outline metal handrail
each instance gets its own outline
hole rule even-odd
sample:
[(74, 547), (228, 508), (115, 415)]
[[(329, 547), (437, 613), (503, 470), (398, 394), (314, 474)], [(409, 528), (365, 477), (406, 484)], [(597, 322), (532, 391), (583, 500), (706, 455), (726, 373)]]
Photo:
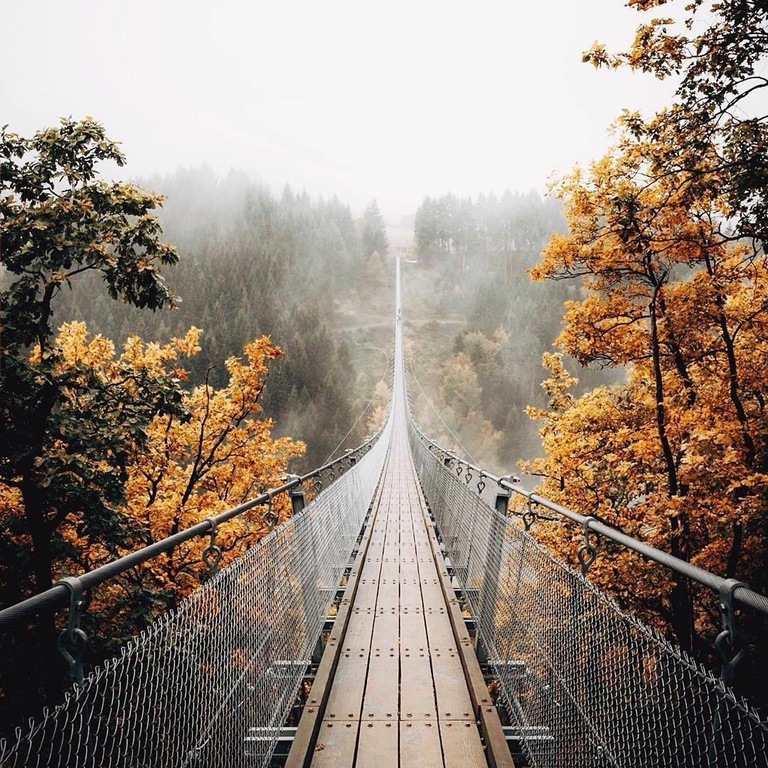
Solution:
[(502, 488), (525, 498), (531, 503), (541, 506), (579, 525), (587, 532), (592, 532), (636, 552), (646, 558), (662, 565), (720, 594), (728, 591), (737, 602), (768, 616), (768, 597), (752, 590), (745, 584), (721, 577), (663, 551), (642, 542), (589, 516), (582, 515), (524, 488), (516, 478), (497, 476), (443, 448), (426, 436), (418, 427), (410, 414), (412, 426), (421, 441), (434, 453), (439, 452), (441, 461), (449, 460), (456, 463), (475, 473), (496, 483)]
[[(170, 550), (178, 545), (194, 538), (208, 534), (221, 524), (229, 521), (260, 505), (268, 503), (274, 497), (292, 490), (330, 470), (342, 470), (339, 476), (370, 450), (382, 433), (382, 428), (359, 447), (347, 451), (344, 456), (300, 476), (296, 475), (290, 476), (287, 482), (233, 508), (209, 517), (197, 524), (97, 568), (75, 577), (83, 591), (91, 589), (142, 563)], [(61, 581), (44, 591), (0, 611), (0, 631), (25, 618), (46, 609), (55, 609), (65, 606), (70, 599), (71, 588)]]

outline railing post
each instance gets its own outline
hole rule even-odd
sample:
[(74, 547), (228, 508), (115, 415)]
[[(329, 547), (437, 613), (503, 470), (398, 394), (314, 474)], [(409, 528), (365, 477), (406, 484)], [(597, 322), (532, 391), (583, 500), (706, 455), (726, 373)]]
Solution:
[(507, 513), (510, 494), (508, 490), (500, 488), (497, 492), (494, 508), (498, 514), (491, 516), (489, 527), (478, 618), (478, 632), (477, 653), (481, 664), (486, 664), (489, 658), (495, 658), (496, 655), (483, 636), (485, 630), (487, 634), (487, 640), (492, 642), (497, 597), (502, 564), (503, 544)]
[[(306, 499), (304, 487), (300, 484), (299, 484), (290, 489), (289, 493), (292, 509), (292, 515), (297, 515), (306, 507)], [(298, 480), (298, 476), (289, 476), (289, 479), (294, 479)]]

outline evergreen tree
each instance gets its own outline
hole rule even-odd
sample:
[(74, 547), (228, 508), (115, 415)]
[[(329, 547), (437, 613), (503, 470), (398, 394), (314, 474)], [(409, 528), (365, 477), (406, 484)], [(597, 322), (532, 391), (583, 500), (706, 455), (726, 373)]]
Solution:
[(388, 253), (389, 245), (383, 218), (376, 200), (373, 200), (364, 211), (361, 228), (362, 254), (365, 259), (369, 258), (373, 253), (378, 253), (381, 258)]

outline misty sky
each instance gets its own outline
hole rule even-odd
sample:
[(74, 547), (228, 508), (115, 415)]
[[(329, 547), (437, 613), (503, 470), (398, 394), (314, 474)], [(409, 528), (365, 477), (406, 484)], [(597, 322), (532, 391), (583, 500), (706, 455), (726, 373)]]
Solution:
[(221, 175), (234, 166), (262, 179), (278, 192), (286, 182), (314, 193), (337, 194), (357, 210), (375, 196), (390, 217), (414, 211), (425, 194), (544, 189), (549, 175), (598, 156), (608, 143), (606, 129), (623, 107), (649, 109), (664, 101), (664, 86), (652, 79), (627, 73), (599, 71), (580, 63), (581, 53), (597, 38), (615, 49), (626, 45), (641, 17), (617, 0), (450, 1), (266, 0), (7, 0), (2, 5), (3, 65), (0, 69), (0, 123), (24, 134), (55, 123), (59, 116), (92, 116), (104, 123), (111, 137), (122, 141), (130, 177), (144, 177), (206, 163)]

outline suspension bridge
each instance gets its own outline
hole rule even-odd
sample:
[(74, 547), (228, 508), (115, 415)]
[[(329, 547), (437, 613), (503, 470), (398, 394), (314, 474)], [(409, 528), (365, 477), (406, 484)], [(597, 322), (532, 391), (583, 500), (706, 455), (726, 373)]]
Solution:
[[(740, 583), (726, 580), (665, 555), (597, 522), (524, 491), (513, 479), (496, 477), (440, 448), (421, 433), (409, 415), (403, 360), (398, 263), (392, 408), (384, 428), (369, 442), (328, 465), (169, 539), (0, 612), (0, 628), (47, 606), (69, 604), (68, 624), (61, 638), (75, 682), (60, 706), (47, 710), (0, 747), (0, 766), (175, 766), (191, 768), (235, 766), (464, 768), (530, 766), (558, 768), (657, 766), (768, 766), (768, 726), (726, 685), (733, 658), (724, 660), (724, 676), (717, 678), (643, 624), (622, 611), (583, 576), (555, 560), (506, 514), (509, 496), (517, 492), (584, 527), (583, 565), (589, 562), (589, 532), (597, 532), (715, 590), (723, 616), (725, 640), (734, 646), (736, 605), (768, 614), (768, 600)], [(121, 650), (120, 655), (84, 676), (77, 641), (85, 591), (191, 536), (211, 535), (210, 556), (218, 526), (280, 493), (292, 494), (295, 514)], [(318, 493), (306, 506), (303, 490), (311, 486)]]

